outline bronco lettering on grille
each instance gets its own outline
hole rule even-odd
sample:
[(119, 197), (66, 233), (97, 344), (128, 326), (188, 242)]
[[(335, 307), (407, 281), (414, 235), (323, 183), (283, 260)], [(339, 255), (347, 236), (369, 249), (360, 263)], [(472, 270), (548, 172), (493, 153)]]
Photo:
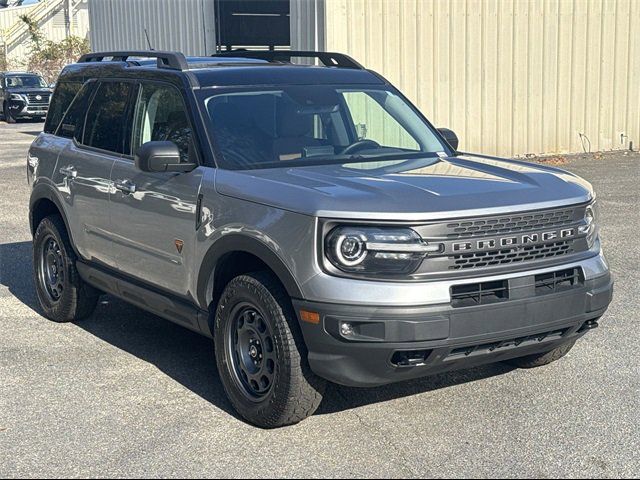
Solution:
[[(576, 228), (566, 228), (568, 229), (553, 230), (540, 233), (530, 233), (518, 236), (512, 236), (477, 240), (475, 249), (480, 250), (488, 250), (495, 249), (499, 247), (515, 247), (543, 242), (547, 242), (559, 239), (569, 239), (575, 237), (577, 232)], [(474, 249), (473, 242), (461, 242), (453, 243), (452, 246), (454, 252), (468, 251)]]

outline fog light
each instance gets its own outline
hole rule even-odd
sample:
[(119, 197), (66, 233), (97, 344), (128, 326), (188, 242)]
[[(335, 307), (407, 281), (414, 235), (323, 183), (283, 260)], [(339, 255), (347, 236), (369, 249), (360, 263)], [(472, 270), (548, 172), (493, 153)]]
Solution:
[(349, 323), (345, 322), (342, 322), (340, 326), (340, 331), (343, 336), (348, 337), (353, 336), (354, 334), (354, 330), (353, 326)]

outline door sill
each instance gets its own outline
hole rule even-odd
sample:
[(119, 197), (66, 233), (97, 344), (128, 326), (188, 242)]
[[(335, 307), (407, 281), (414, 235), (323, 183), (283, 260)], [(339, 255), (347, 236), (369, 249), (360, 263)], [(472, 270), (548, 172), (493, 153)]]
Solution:
[(86, 283), (104, 292), (115, 296), (135, 306), (208, 337), (212, 338), (208, 320), (210, 313), (186, 301), (169, 294), (156, 292), (152, 287), (145, 285), (138, 281), (130, 280), (109, 272), (93, 264), (77, 259), (76, 266), (80, 276)]

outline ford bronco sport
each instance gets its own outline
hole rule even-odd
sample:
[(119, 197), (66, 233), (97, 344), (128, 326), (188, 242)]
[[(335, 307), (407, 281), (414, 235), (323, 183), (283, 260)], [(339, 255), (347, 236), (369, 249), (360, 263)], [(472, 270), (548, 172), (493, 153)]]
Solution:
[(37, 120), (43, 119), (47, 114), (52, 91), (41, 76), (33, 73), (6, 72), (0, 74), (0, 113), (7, 123), (15, 123), (17, 119), (26, 117)]
[(91, 314), (101, 293), (110, 294), (214, 339), (218, 372), (231, 403), (246, 420), (266, 428), (299, 422), (317, 409), (328, 381), (349, 386), (371, 387), (490, 362), (507, 361), (519, 367), (537, 367), (561, 358), (598, 322), (612, 299), (612, 280), (598, 239), (598, 203), (589, 183), (565, 171), (547, 166), (459, 152), (454, 132), (435, 129), (413, 105), (385, 79), (342, 54), (310, 52), (231, 52), (208, 58), (187, 58), (180, 53), (151, 51), (88, 54), (62, 71), (43, 132), (34, 142), (28, 154), (34, 274), (38, 299), (47, 318), (60, 322), (81, 320)]

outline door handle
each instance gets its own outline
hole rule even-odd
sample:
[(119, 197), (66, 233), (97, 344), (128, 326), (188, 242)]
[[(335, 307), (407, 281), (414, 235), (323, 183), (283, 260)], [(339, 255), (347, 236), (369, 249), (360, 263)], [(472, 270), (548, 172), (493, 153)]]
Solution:
[(76, 169), (72, 166), (68, 166), (59, 169), (59, 173), (66, 177), (70, 179), (74, 179), (76, 178), (78, 173)]
[(132, 181), (128, 180), (116, 180), (114, 183), (116, 189), (119, 190), (125, 194), (132, 194), (136, 192), (136, 186)]

